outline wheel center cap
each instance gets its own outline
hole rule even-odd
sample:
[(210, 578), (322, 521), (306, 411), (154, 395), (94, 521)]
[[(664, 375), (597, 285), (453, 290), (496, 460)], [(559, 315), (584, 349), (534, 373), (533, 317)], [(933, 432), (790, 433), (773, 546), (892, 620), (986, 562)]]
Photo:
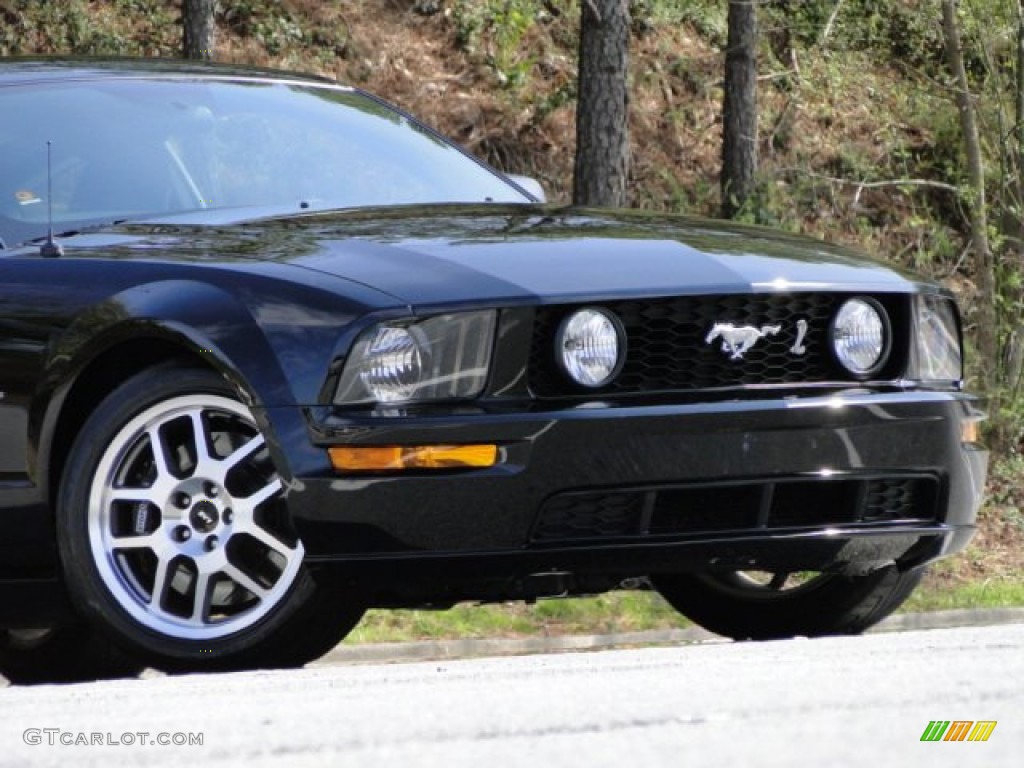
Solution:
[(189, 516), (189, 521), (193, 529), (201, 533), (206, 533), (214, 529), (217, 525), (219, 521), (219, 513), (217, 507), (211, 502), (205, 500), (197, 503), (192, 507)]

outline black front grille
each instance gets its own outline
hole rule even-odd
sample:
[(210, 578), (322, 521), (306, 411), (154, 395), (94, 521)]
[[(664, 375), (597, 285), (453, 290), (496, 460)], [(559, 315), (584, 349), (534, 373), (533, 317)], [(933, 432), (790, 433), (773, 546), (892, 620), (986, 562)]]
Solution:
[(896, 520), (914, 517), (917, 510), (934, 506), (935, 484), (895, 479), (880, 479), (872, 481), (868, 488), (863, 519), (870, 522)]
[(622, 535), (623, 531), (637, 530), (640, 525), (644, 496), (636, 493), (604, 494), (564, 494), (553, 498), (544, 506), (544, 512), (538, 520), (534, 535), (537, 540), (559, 540), (600, 537), (612, 537)]
[(535, 543), (634, 537), (651, 535), (708, 534), (791, 528), (817, 528), (867, 523), (934, 522), (939, 482), (933, 477), (897, 477), (891, 478), (794, 479), (751, 481), (738, 484), (701, 484), (610, 492), (570, 492), (551, 497), (541, 508), (532, 537)]
[[(616, 394), (725, 388), (755, 385), (780, 385), (854, 380), (832, 357), (829, 333), (832, 318), (849, 295), (829, 293), (809, 294), (756, 294), (697, 296), (605, 302), (598, 305), (614, 312), (621, 320), (627, 336), (627, 355), (621, 374), (601, 391)], [(581, 391), (561, 372), (555, 357), (555, 335), (561, 322), (576, 306), (540, 307), (536, 316), (531, 354), (529, 379), (532, 392), (540, 398), (575, 394)], [(779, 327), (777, 333), (767, 333), (738, 360), (723, 350), (722, 341), (705, 342), (715, 323), (731, 323), (736, 326)], [(886, 309), (893, 329), (906, 329), (902, 299), (899, 295), (873, 297)], [(896, 334), (888, 362), (878, 375), (879, 379), (895, 378), (900, 372), (905, 354), (900, 333)], [(802, 355), (792, 351), (798, 340), (798, 320), (805, 320), (808, 328), (801, 344), (807, 349)]]

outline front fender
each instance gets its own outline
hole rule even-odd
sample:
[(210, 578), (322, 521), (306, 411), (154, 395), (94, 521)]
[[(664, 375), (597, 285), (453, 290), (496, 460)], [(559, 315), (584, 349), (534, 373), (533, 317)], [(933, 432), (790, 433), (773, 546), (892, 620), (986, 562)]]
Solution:
[[(46, 485), (46, 474), (37, 468), (50, 466), (56, 428), (69, 394), (88, 368), (104, 358), (109, 365), (120, 350), (138, 349), (138, 342), (163, 340), (206, 362), (234, 386), (245, 403), (255, 411), (260, 428), (270, 437), (277, 432), (265, 415), (267, 405), (295, 405), (295, 395), (274, 348), (247, 305), (224, 289), (196, 281), (174, 280), (137, 286), (115, 294), (81, 313), (52, 345), (41, 384), (30, 408), (29, 443), (39, 447), (30, 458), (30, 472)], [(284, 455), (273, 456), (283, 476), (288, 470)], [(277, 440), (267, 439), (272, 451), (277, 455)]]
[(115, 347), (140, 338), (160, 338), (168, 340), (201, 357), (236, 385), (250, 405), (294, 404), (295, 398), (275, 351), (248, 306), (236, 296), (221, 287), (192, 280), (170, 280), (133, 287), (109, 297), (78, 316), (54, 346), (46, 367), (48, 381), (66, 383), (75, 378), (89, 363)]

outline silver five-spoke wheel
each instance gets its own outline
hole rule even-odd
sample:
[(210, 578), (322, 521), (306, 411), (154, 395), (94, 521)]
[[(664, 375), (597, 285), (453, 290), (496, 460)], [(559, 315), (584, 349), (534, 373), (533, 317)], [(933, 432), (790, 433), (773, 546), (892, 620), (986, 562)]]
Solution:
[(65, 584), (84, 623), (144, 663), (170, 672), (300, 666), (328, 652), (358, 623), (364, 603), (351, 586), (327, 568), (308, 564), (299, 534), (304, 520), (295, 516), (295, 495), (305, 491), (280, 461), (288, 450), (243, 402), (243, 395), (222, 374), (173, 358), (133, 374), (96, 403), (78, 430), (62, 473), (57, 506), (57, 535)]
[(270, 461), (265, 442), (247, 408), (237, 401), (208, 393), (166, 399), (142, 411), (119, 431), (102, 454), (89, 492), (88, 532), (93, 558), (103, 583), (122, 608), (143, 625), (165, 636), (196, 640), (220, 637), (250, 627), (282, 600), (293, 583), (303, 560), (303, 546), (290, 531), (281, 499), (283, 486)]

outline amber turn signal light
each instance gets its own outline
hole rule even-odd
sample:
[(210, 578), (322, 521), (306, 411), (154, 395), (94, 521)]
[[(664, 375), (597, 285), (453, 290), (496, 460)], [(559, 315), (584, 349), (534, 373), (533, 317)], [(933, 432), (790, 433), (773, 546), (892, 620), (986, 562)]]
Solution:
[(961, 421), (961, 442), (972, 444), (978, 443), (980, 439), (979, 421), (976, 419), (966, 419)]
[(409, 469), (446, 469), (490, 467), (497, 463), (498, 450), (496, 445), (488, 444), (470, 445), (394, 446), (343, 446), (333, 447), (328, 450), (332, 465), (337, 470), (347, 472), (404, 470)]

